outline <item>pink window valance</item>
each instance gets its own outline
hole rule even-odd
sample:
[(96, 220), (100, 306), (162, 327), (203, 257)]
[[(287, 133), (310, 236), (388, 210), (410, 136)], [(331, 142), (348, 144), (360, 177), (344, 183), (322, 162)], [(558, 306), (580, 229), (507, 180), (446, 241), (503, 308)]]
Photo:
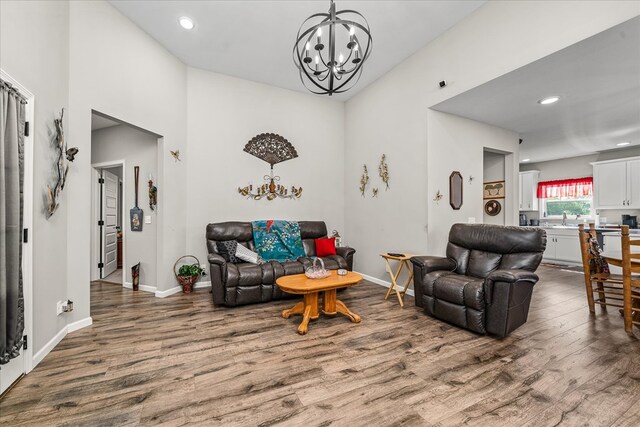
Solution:
[(592, 196), (593, 192), (593, 177), (583, 177), (585, 178), (559, 180), (553, 181), (538, 182), (537, 195), (538, 198), (554, 198), (565, 197), (572, 198)]

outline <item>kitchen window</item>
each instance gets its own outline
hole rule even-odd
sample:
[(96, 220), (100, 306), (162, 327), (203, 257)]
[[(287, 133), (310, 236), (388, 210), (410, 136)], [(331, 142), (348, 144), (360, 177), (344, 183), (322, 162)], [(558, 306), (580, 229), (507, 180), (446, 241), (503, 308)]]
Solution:
[(589, 218), (594, 217), (593, 200), (593, 177), (582, 178), (553, 181), (544, 181), (538, 183), (537, 197), (540, 199), (540, 209), (541, 217), (550, 218), (562, 218), (564, 212), (569, 217), (574, 217)]

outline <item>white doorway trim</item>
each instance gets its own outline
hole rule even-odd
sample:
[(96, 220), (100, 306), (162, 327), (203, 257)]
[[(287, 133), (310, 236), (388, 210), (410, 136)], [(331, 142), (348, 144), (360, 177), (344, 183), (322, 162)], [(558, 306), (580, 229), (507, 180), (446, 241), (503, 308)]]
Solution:
[(23, 228), (29, 230), (28, 242), (23, 244), (23, 256), (22, 265), (23, 273), (24, 333), (28, 338), (27, 350), (23, 350), (24, 364), (24, 371), (26, 375), (34, 368), (33, 357), (33, 245), (33, 167), (35, 123), (35, 95), (27, 89), (3, 70), (0, 68), (0, 77), (15, 87), (27, 100), (25, 111), (25, 120), (30, 123), (30, 129), (29, 136), (25, 136), (24, 145), (23, 219)]
[[(92, 179), (93, 183), (92, 188), (91, 221), (92, 221), (91, 236), (91, 281), (101, 279), (97, 265), (100, 260), (100, 241), (96, 227), (100, 209), (100, 199), (98, 178), (99, 174), (98, 169), (110, 168), (122, 166), (122, 189), (126, 188), (126, 161), (123, 159), (92, 164)], [(126, 275), (126, 224), (124, 196), (120, 214), (121, 216), (121, 228), (123, 245), (122, 246), (122, 285), (124, 288)]]

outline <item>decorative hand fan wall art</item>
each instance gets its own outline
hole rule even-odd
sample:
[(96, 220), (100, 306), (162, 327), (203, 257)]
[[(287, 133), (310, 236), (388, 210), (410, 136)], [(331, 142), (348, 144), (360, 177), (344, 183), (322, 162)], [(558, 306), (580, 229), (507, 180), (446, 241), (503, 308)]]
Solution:
[(297, 158), (298, 154), (292, 144), (283, 137), (279, 135), (271, 133), (264, 133), (256, 136), (249, 141), (244, 147), (244, 151), (270, 164), (270, 174), (263, 177), (265, 183), (256, 187), (255, 192), (252, 184), (238, 189), (239, 194), (245, 197), (259, 200), (264, 197), (268, 200), (272, 200), (276, 198), (291, 199), (301, 198), (302, 192), (302, 187), (298, 187), (292, 186), (290, 190), (280, 184), (276, 184), (281, 180), (279, 176), (274, 175), (273, 166), (278, 163)]

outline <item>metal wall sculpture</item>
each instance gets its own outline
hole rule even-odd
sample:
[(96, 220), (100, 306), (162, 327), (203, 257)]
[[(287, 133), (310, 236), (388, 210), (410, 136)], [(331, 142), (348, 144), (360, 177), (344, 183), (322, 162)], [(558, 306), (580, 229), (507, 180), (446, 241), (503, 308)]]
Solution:
[(62, 109), (59, 118), (54, 120), (55, 132), (52, 138), (52, 143), (58, 151), (57, 159), (55, 164), (56, 178), (55, 186), (47, 185), (47, 198), (48, 202), (46, 212), (48, 217), (52, 216), (59, 206), (61, 193), (64, 188), (69, 167), (68, 163), (74, 161), (75, 157), (79, 150), (75, 147), (67, 149), (64, 136), (63, 119), (64, 109)]
[(292, 144), (283, 137), (279, 135), (271, 133), (263, 133), (252, 138), (244, 147), (244, 151), (270, 164), (270, 174), (263, 177), (265, 183), (256, 187), (254, 192), (253, 184), (245, 187), (238, 188), (239, 195), (256, 200), (264, 198), (268, 200), (274, 200), (275, 198), (292, 199), (300, 198), (302, 194), (302, 187), (297, 187), (293, 186), (289, 189), (278, 183), (281, 177), (274, 175), (273, 166), (278, 163), (297, 158), (298, 154)]

